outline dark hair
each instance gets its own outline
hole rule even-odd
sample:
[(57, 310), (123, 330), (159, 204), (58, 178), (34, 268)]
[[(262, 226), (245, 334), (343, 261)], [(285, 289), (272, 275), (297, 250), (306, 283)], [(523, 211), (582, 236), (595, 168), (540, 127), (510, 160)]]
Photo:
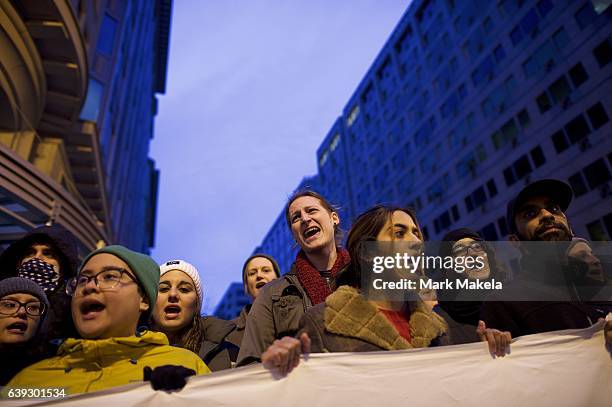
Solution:
[(395, 211), (402, 211), (410, 216), (419, 230), (421, 237), (423, 235), (415, 213), (414, 209), (390, 205), (384, 205), (380, 204), (369, 209), (357, 217), (352, 226), (348, 235), (346, 244), (351, 260), (351, 266), (337, 278), (337, 286), (344, 285), (349, 285), (357, 288), (361, 288), (361, 277), (360, 260), (363, 256), (364, 244), (369, 241), (376, 241), (378, 235)]
[[(320, 194), (312, 190), (306, 189), (302, 190), (299, 190), (293, 193), (289, 198), (285, 207), (285, 215), (286, 223), (291, 231), (291, 221), (290, 216), (289, 209), (292, 203), (299, 198), (304, 197), (312, 197), (318, 199), (323, 207), (330, 213), (338, 213), (339, 209), (335, 206), (330, 203), (327, 199)], [(339, 243), (342, 239), (342, 231), (337, 223), (334, 227), (334, 232), (336, 243)]]
[(280, 278), (281, 275), (280, 268), (276, 260), (272, 256), (262, 253), (256, 253), (247, 258), (243, 265), (242, 272), (242, 277), (243, 287), (245, 294), (250, 295), (247, 291), (247, 267), (250, 261), (256, 258), (264, 258), (270, 261), (272, 264), (274, 272), (277, 278)]

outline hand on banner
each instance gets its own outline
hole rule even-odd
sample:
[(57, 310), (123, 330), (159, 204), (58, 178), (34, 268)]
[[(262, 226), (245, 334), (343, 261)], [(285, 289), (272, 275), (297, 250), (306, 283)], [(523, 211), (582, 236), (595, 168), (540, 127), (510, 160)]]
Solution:
[(153, 369), (151, 367), (147, 366), (143, 368), (144, 381), (150, 381), (151, 385), (154, 390), (163, 390), (169, 392), (182, 389), (186, 383), (186, 378), (189, 376), (195, 375), (196, 372), (192, 369), (186, 368), (182, 366), (172, 365), (166, 365), (162, 366), (159, 366)]
[(510, 345), (512, 338), (510, 332), (503, 332), (496, 329), (487, 328), (485, 322), (481, 320), (478, 324), (477, 331), (476, 331), (481, 341), (486, 341), (488, 344), (489, 352), (494, 359), (496, 356), (503, 357), (507, 354), (510, 354)]
[(265, 368), (271, 372), (274, 378), (281, 378), (285, 376), (298, 366), (301, 354), (307, 355), (310, 351), (310, 339), (307, 333), (303, 332), (298, 338), (289, 337), (287, 336), (279, 340), (275, 340), (261, 356), (261, 360)]

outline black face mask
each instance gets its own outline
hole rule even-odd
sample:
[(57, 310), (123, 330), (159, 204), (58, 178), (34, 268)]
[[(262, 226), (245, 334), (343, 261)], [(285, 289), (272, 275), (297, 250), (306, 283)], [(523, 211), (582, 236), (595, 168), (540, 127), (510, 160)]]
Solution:
[(46, 293), (56, 290), (60, 282), (60, 275), (55, 271), (54, 266), (38, 258), (33, 258), (21, 264), (17, 271), (17, 275), (20, 277), (26, 278), (33, 281), (39, 285), (43, 290)]

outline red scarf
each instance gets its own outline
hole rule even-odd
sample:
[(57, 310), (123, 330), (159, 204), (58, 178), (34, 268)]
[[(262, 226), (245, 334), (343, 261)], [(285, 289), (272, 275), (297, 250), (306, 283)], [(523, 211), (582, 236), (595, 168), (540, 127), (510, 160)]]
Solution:
[[(318, 270), (312, 265), (301, 249), (296, 258), (296, 264), (297, 276), (300, 283), (304, 288), (313, 305), (315, 305), (325, 301), (326, 298), (331, 292), (325, 280), (320, 274)], [(337, 257), (333, 266), (330, 271), (332, 278), (336, 277), (337, 273), (350, 263), (350, 257), (346, 249), (337, 248)]]

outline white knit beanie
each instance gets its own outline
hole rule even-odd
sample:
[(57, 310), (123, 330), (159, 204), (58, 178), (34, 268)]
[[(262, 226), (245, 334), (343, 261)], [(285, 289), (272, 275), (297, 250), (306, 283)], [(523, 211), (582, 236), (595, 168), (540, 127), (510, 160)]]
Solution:
[(166, 273), (173, 270), (178, 270), (183, 272), (189, 276), (192, 280), (195, 286), (198, 298), (201, 303), (202, 297), (202, 290), (200, 277), (197, 269), (191, 264), (183, 260), (177, 260), (168, 261), (160, 265), (160, 277)]

